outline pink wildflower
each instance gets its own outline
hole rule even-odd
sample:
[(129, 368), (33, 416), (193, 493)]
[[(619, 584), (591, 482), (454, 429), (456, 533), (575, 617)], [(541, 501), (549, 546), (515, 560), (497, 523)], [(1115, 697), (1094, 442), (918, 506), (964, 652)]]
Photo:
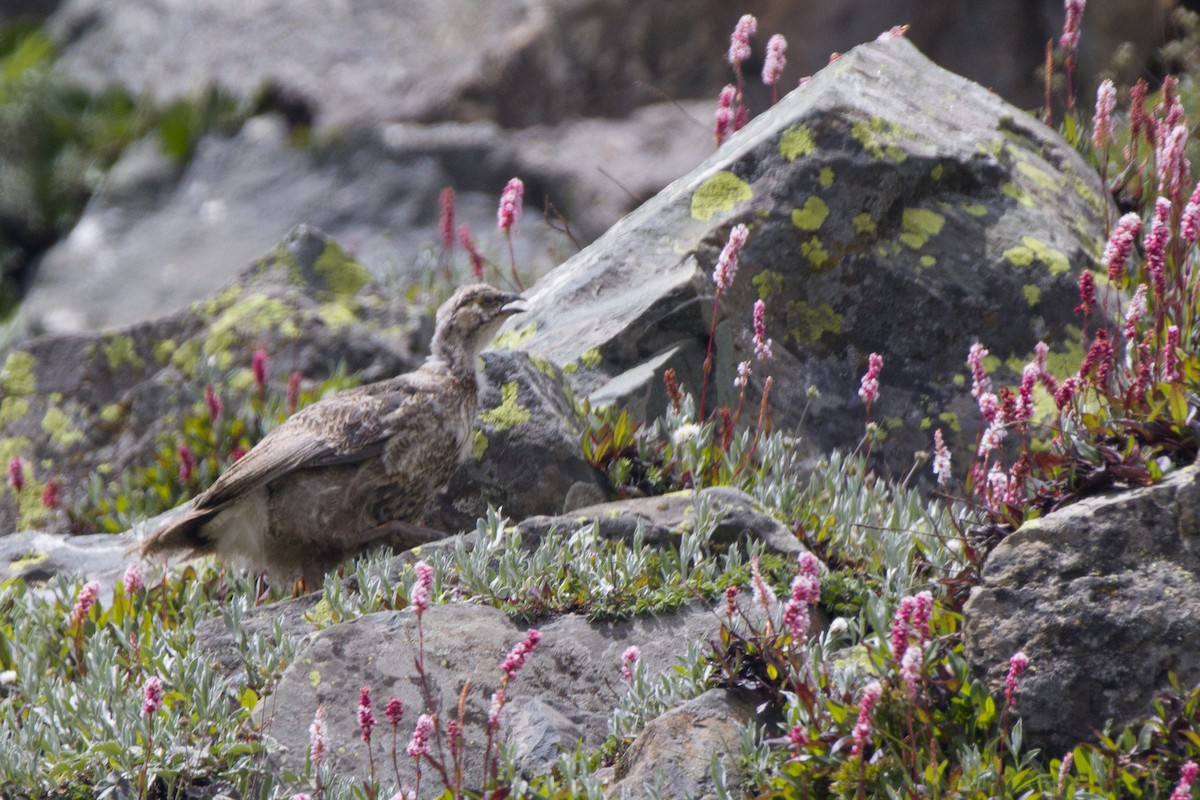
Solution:
[(523, 209), (524, 184), (522, 180), (514, 177), (507, 184), (502, 193), (497, 215), (498, 227), (501, 231), (508, 232), (519, 222)]
[(326, 727), (324, 706), (320, 704), (309, 727), (310, 739), (310, 757), (314, 770), (319, 771), (320, 765), (325, 759), (330, 750), (330, 744)]
[(1142, 230), (1142, 219), (1135, 213), (1131, 212), (1124, 215), (1119, 219), (1105, 248), (1102, 259), (1107, 268), (1110, 282), (1115, 282), (1122, 276), (1129, 256), (1132, 251), (1135, 240)]
[(1007, 435), (1007, 428), (1004, 413), (998, 412), (993, 420), (981, 437), (977, 453), (980, 458), (984, 458), (991, 452), (1000, 448)]
[(1046, 361), (1049, 351), (1049, 347), (1044, 341), (1040, 341), (1035, 345), (1034, 352), (1035, 356), (1033, 364), (1038, 369), (1038, 381), (1052, 394), (1057, 391), (1058, 387), (1057, 379), (1053, 375), (1047, 368)]
[(499, 688), (493, 695), (487, 719), (487, 731), (494, 731), (498, 729), (502, 723), (503, 719), (503, 709), (506, 702), (506, 697), (503, 688)]
[(772, 354), (771, 348), (773, 341), (765, 336), (765, 302), (760, 299), (755, 301), (753, 308), (753, 321), (755, 353), (760, 362), (765, 364)]
[(470, 234), (468, 225), (464, 223), (459, 226), (459, 239), (470, 259), (472, 266), (472, 273), (475, 280), (479, 281), (483, 279), (484, 273), (484, 260)]
[(211, 423), (215, 423), (222, 413), (223, 408), (223, 404), (220, 398), (214, 391), (212, 384), (206, 384), (205, 391), (205, 401), (209, 411)]
[(196, 461), (193, 451), (185, 444), (180, 444), (177, 449), (177, 453), (179, 461), (179, 469), (180, 479), (185, 482), (189, 481), (192, 476)]
[(743, 388), (749, 385), (749, 381), (751, 373), (751, 362), (747, 360), (739, 363), (738, 368), (738, 374), (734, 381), (734, 386), (738, 388)]
[(1018, 679), (1028, 666), (1029, 662), (1028, 658), (1024, 653), (1019, 651), (1010, 658), (1009, 665), (1009, 670), (1005, 682), (1005, 695), (1006, 701), (1010, 706), (1015, 702), (1015, 698), (1018, 687)]
[(739, 255), (748, 238), (748, 227), (743, 224), (738, 224), (731, 229), (728, 241), (721, 251), (713, 276), (714, 283), (719, 291), (724, 291), (731, 286), (737, 270)]
[(725, 609), (725, 613), (727, 617), (731, 618), (737, 609), (736, 601), (739, 591), (736, 586), (732, 585), (725, 590), (725, 598), (726, 602)]
[(736, 97), (736, 88), (732, 85), (727, 85), (720, 91), (718, 106), (715, 115), (714, 132), (718, 148), (732, 132), (735, 117), (734, 104)]
[(268, 354), (263, 348), (259, 348), (254, 351), (252, 359), (252, 369), (256, 386), (260, 395), (265, 392), (267, 380)]
[(750, 37), (757, 32), (757, 19), (752, 15), (746, 14), (739, 19), (732, 34), (727, 58), (730, 64), (739, 69), (742, 62), (749, 58), (751, 54), (751, 50), (749, 42)]
[(9, 487), (16, 493), (20, 493), (26, 484), (24, 469), (24, 462), (22, 458), (14, 455), (10, 459), (7, 466), (7, 482)]
[(933, 472), (936, 478), (938, 485), (943, 487), (947, 486), (951, 476), (951, 452), (945, 443), (941, 429), (936, 429), (934, 436), (934, 457), (932, 465)]
[(969, 349), (968, 362), (972, 371), (972, 396), (978, 400), (983, 394), (991, 391), (991, 384), (982, 361), (989, 355), (989, 351), (980, 343), (976, 342)]
[(1181, 219), (1181, 235), (1190, 243), (1194, 244), (1200, 231), (1200, 183), (1197, 183), (1183, 212)]
[(137, 592), (145, 588), (144, 576), (140, 566), (137, 562), (133, 562), (128, 565), (123, 575), (123, 588), (126, 596), (132, 596)]
[(1064, 26), (1059, 42), (1060, 47), (1067, 51), (1069, 57), (1073, 57), (1078, 47), (1082, 15), (1085, 7), (1085, 0), (1065, 0), (1064, 4), (1066, 15)]
[(1188, 760), (1181, 768), (1179, 781), (1171, 795), (1169, 800), (1191, 800), (1192, 794), (1192, 787), (1196, 779), (1200, 769), (1195, 762)]
[(851, 756), (861, 756), (872, 732), (871, 715), (874, 706), (882, 696), (882, 685), (877, 681), (872, 681), (864, 687), (859, 696), (859, 710), (853, 732), (853, 746), (851, 752)]
[(739, 131), (747, 125), (749, 121), (749, 111), (744, 102), (738, 105), (735, 115), (733, 128), (734, 132)]
[(385, 706), (385, 715), (392, 727), (397, 728), (403, 719), (404, 709), (402, 701), (393, 695)]
[(751, 579), (753, 595), (756, 602), (769, 614), (777, 601), (773, 591), (765, 582), (760, 572), (759, 557), (756, 555), (751, 557)]
[(637, 663), (640, 658), (640, 650), (636, 645), (631, 645), (622, 653), (622, 675), (625, 680), (631, 680), (633, 675), (632, 670), (633, 666)]
[(1035, 362), (1024, 366), (1022, 380), (1018, 390), (1018, 395), (1013, 422), (1018, 432), (1022, 433), (1027, 430), (1028, 424), (1033, 415), (1034, 409), (1033, 390), (1038, 380), (1040, 372)]
[(442, 248), (447, 253), (452, 252), (455, 244), (455, 193), (452, 187), (445, 187), (442, 191), (440, 198), (440, 206), (439, 229)]
[(910, 696), (916, 698), (920, 686), (924, 655), (922, 646), (914, 644), (908, 646), (905, 651), (900, 663), (900, 673)]
[(1080, 380), (1077, 376), (1072, 376), (1063, 381), (1055, 395), (1055, 401), (1057, 409), (1061, 410), (1071, 403), (1077, 390)]
[(370, 690), (368, 686), (363, 686), (360, 690), (360, 697), (359, 704), (357, 708), (357, 715), (361, 736), (364, 742), (369, 743), (371, 738), (371, 734), (376, 724), (376, 720), (373, 714)]
[(987, 424), (992, 424), (1001, 413), (1001, 405), (999, 400), (995, 394), (990, 392), (985, 392), (978, 397), (978, 404), (983, 421)]
[(144, 698), (144, 702), (141, 714), (142, 717), (150, 717), (161, 708), (163, 700), (163, 685), (159, 677), (155, 675), (148, 678), (143, 688)]
[(1057, 789), (1061, 796), (1064, 790), (1066, 781), (1070, 773), (1071, 768), (1073, 764), (1074, 755), (1073, 751), (1069, 751), (1063, 756), (1058, 773)]
[(809, 739), (800, 725), (794, 725), (789, 731), (787, 735), (788, 739), (794, 747), (799, 748), (811, 744)]
[(431, 600), (433, 577), (433, 568), (424, 561), (419, 561), (413, 566), (416, 577), (411, 590), (410, 605), (418, 615), (428, 608)]
[(1159, 196), (1156, 201), (1154, 218), (1143, 242), (1146, 253), (1146, 267), (1152, 278), (1155, 302), (1160, 305), (1163, 301), (1165, 289), (1166, 246), (1170, 235), (1168, 224), (1171, 204), (1166, 198)]
[(777, 86), (786, 65), (785, 53), (787, 49), (787, 40), (782, 34), (775, 34), (768, 40), (762, 75), (763, 84), (772, 87), (773, 95), (777, 95)]
[(1179, 369), (1178, 350), (1180, 343), (1180, 328), (1174, 324), (1167, 327), (1166, 341), (1163, 348), (1164, 378), (1167, 382), (1178, 382), (1182, 380), (1182, 375)]
[(506, 680), (513, 680), (517, 671), (523, 666), (528, 655), (532, 653), (541, 638), (541, 634), (537, 629), (529, 628), (526, 639), (514, 646), (500, 667), (505, 676)]
[(1095, 385), (1100, 386), (1104, 385), (1111, 370), (1113, 358), (1113, 351), (1106, 329), (1100, 329), (1096, 333), (1092, 344), (1081, 366), (1078, 374), (1081, 379), (1085, 378), (1095, 369)]
[(1090, 314), (1091, 307), (1095, 304), (1095, 281), (1094, 276), (1089, 270), (1085, 270), (1080, 273), (1079, 284), (1080, 303), (1075, 309), (1075, 313), (1079, 313), (1083, 314), (1085, 318)]
[(1137, 326), (1147, 311), (1146, 287), (1144, 283), (1139, 285), (1130, 301), (1127, 311), (1123, 333), (1126, 339), (1132, 342), (1137, 338)]
[(417, 721), (413, 734), (407, 749), (408, 755), (413, 758), (418, 758), (429, 755), (429, 738), (434, 728), (433, 718), (428, 714), (421, 714)]
[(1139, 79), (1132, 88), (1130, 92), (1130, 136), (1125, 151), (1126, 159), (1132, 161), (1137, 151), (1137, 144), (1140, 133), (1151, 145), (1155, 141), (1157, 124), (1153, 116), (1146, 112), (1146, 101), (1149, 91), (1148, 83), (1143, 79)]
[(49, 480), (44, 484), (41, 501), (44, 508), (52, 510), (59, 508), (61, 504), (60, 487), (57, 481)]
[(860, 384), (859, 395), (868, 407), (877, 399), (879, 392), (879, 385), (878, 378), (883, 365), (883, 358), (875, 353), (870, 353), (868, 360), (868, 369), (862, 378)]
[(1186, 154), (1188, 135), (1188, 125), (1184, 122), (1170, 127), (1167, 134), (1162, 138), (1156, 153), (1156, 168), (1159, 180), (1158, 191), (1174, 201), (1179, 201), (1189, 176), (1189, 165)]
[(1112, 80), (1106, 79), (1100, 84), (1097, 93), (1093, 120), (1092, 143), (1097, 152), (1104, 152), (1112, 136), (1112, 116), (1116, 106), (1116, 90)]
[(994, 508), (1003, 502), (1008, 492), (1009, 486), (1008, 476), (998, 462), (993, 464), (986, 477), (986, 495)]
[(69, 623), (73, 626), (79, 626), (88, 617), (90, 610), (97, 602), (100, 586), (98, 582), (92, 581), (82, 586), (78, 593), (76, 602), (68, 618)]
[(294, 413), (298, 409), (302, 376), (299, 371), (293, 371), (289, 377), (286, 396), (286, 412), (289, 416)]

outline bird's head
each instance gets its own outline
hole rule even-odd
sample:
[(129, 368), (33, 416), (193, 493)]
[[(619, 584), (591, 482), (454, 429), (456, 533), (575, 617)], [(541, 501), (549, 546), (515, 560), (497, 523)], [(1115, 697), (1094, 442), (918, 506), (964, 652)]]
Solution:
[(431, 347), (432, 354), (453, 363), (472, 365), (479, 352), (489, 343), (502, 323), (510, 316), (523, 310), (517, 303), (523, 299), (519, 294), (506, 292), (485, 284), (472, 284), (459, 289), (437, 310), (435, 331)]

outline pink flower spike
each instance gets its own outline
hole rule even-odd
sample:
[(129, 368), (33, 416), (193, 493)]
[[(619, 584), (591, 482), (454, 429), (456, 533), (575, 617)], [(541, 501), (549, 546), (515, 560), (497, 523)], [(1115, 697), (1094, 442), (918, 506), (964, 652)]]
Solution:
[(1098, 153), (1102, 153), (1106, 148), (1112, 137), (1112, 116), (1116, 106), (1116, 90), (1112, 80), (1106, 79), (1100, 85), (1097, 92), (1093, 123), (1092, 140), (1094, 148)]
[(180, 479), (185, 482), (191, 479), (196, 462), (194, 454), (186, 444), (179, 444), (177, 451), (180, 467), (179, 466)]
[(403, 719), (404, 709), (402, 701), (393, 695), (389, 700), (385, 708), (385, 715), (392, 727), (397, 728)]
[(310, 757), (314, 770), (319, 770), (320, 766), (330, 751), (330, 744), (326, 727), (324, 706), (320, 704), (309, 727), (310, 739)]
[(744, 388), (748, 386), (751, 373), (751, 362), (747, 360), (739, 363), (738, 368), (738, 374), (733, 383), (736, 388)]
[(718, 148), (732, 132), (735, 117), (734, 106), (736, 95), (736, 88), (732, 85), (726, 85), (720, 92), (718, 104), (715, 116), (714, 132)]
[(1192, 794), (1192, 787), (1196, 779), (1200, 769), (1195, 762), (1189, 760), (1181, 767), (1179, 780), (1174, 790), (1171, 795), (1170, 800), (1191, 800)]
[(945, 444), (941, 429), (936, 429), (934, 437), (934, 457), (932, 467), (939, 486), (944, 487), (948, 484), (951, 476), (951, 452)]
[(502, 723), (503, 717), (503, 709), (506, 699), (503, 688), (500, 688), (494, 693), (489, 710), (487, 722), (487, 730), (493, 732), (499, 728)]
[(1085, 0), (1065, 0), (1064, 4), (1066, 15), (1063, 31), (1058, 44), (1072, 57), (1078, 47), (1079, 42), (1081, 21), (1085, 5)]
[(7, 482), (9, 487), (16, 493), (20, 493), (25, 486), (26, 482), (24, 471), (24, 462), (22, 458), (14, 455), (10, 459), (7, 466)]
[(163, 685), (159, 677), (155, 675), (150, 677), (143, 686), (144, 702), (141, 714), (142, 717), (150, 717), (161, 708), (163, 700)]
[(524, 183), (521, 179), (513, 177), (508, 183), (502, 193), (497, 215), (499, 230), (509, 232), (519, 221), (522, 214), (523, 206)]
[(445, 187), (442, 191), (440, 199), (440, 207), (439, 228), (441, 243), (444, 251), (448, 253), (453, 251), (455, 243), (455, 193), (452, 187)]
[(1010, 706), (1015, 702), (1015, 698), (1018, 687), (1018, 678), (1025, 671), (1029, 664), (1029, 658), (1022, 652), (1017, 652), (1010, 658), (1009, 665), (1009, 670), (1005, 682), (1005, 695), (1006, 701)]
[(428, 714), (421, 714), (417, 721), (413, 734), (407, 749), (408, 755), (414, 759), (429, 755), (429, 738), (434, 729), (433, 718)]
[(753, 321), (755, 353), (759, 361), (764, 364), (772, 355), (771, 347), (774, 341), (765, 337), (765, 302), (759, 298), (753, 306)]
[(901, 660), (900, 672), (909, 694), (914, 699), (917, 695), (920, 687), (924, 656), (922, 646), (913, 644), (907, 647)]
[(1167, 329), (1166, 341), (1163, 348), (1164, 380), (1174, 383), (1182, 380), (1182, 374), (1179, 369), (1178, 350), (1180, 346), (1181, 337), (1179, 327), (1171, 324)]
[(266, 390), (267, 376), (268, 354), (263, 348), (259, 348), (254, 351), (252, 359), (252, 369), (256, 386), (261, 395)]
[(459, 236), (460, 242), (468, 253), (472, 266), (472, 274), (475, 280), (482, 281), (484, 274), (484, 267), (485, 263), (483, 257), (479, 252), (475, 242), (470, 234), (468, 225), (464, 223), (459, 226)]
[(44, 485), (41, 500), (43, 507), (52, 510), (59, 508), (61, 505), (60, 486), (56, 481), (50, 480)]
[(631, 680), (633, 676), (632, 667), (640, 660), (640, 649), (635, 645), (631, 645), (622, 653), (622, 675), (625, 680)]
[(786, 66), (787, 39), (781, 34), (775, 34), (768, 40), (762, 75), (763, 84), (773, 88), (773, 93), (777, 93), (777, 85)]
[(872, 681), (864, 687), (859, 696), (859, 711), (853, 733), (853, 746), (851, 752), (851, 756), (861, 756), (872, 733), (871, 714), (874, 706), (882, 696), (882, 687), (879, 681)]
[(875, 353), (870, 353), (868, 361), (868, 370), (861, 380), (860, 388), (858, 393), (868, 407), (877, 399), (879, 392), (879, 386), (878, 377), (883, 367), (883, 358)]
[(509, 681), (513, 680), (517, 671), (523, 666), (528, 655), (531, 654), (541, 639), (541, 634), (537, 629), (528, 629), (526, 640), (514, 646), (500, 667), (501, 671), (505, 674), (505, 679)]
[(145, 588), (144, 578), (142, 570), (140, 566), (137, 562), (133, 562), (128, 565), (123, 575), (123, 588), (126, 596), (132, 596), (137, 592)]
[(372, 711), (372, 705), (370, 691), (370, 687), (364, 686), (360, 690), (360, 698), (357, 713), (361, 737), (364, 742), (369, 743), (371, 738), (371, 734), (377, 723)]
[(757, 31), (757, 19), (752, 15), (746, 14), (739, 19), (731, 36), (730, 47), (727, 56), (728, 62), (736, 67), (750, 57), (751, 51), (749, 40)]
[(1180, 230), (1182, 235), (1189, 243), (1194, 244), (1197, 239), (1198, 230), (1200, 230), (1200, 183), (1197, 183), (1182, 214)]
[(298, 408), (299, 404), (301, 383), (302, 377), (300, 371), (293, 371), (289, 377), (286, 396), (286, 411), (289, 416), (294, 413)]
[(418, 561), (414, 566), (416, 578), (412, 587), (410, 598), (410, 605), (418, 615), (428, 608), (431, 600), (432, 586), (434, 574), (431, 566), (423, 561)]
[(206, 384), (205, 391), (205, 402), (208, 407), (210, 416), (210, 423), (215, 423), (222, 413), (223, 405), (221, 400), (214, 390), (212, 384)]
[(714, 283), (719, 291), (724, 291), (731, 286), (737, 270), (739, 255), (748, 238), (748, 227), (744, 224), (738, 224), (732, 228), (727, 242), (720, 253), (713, 277)]
[(1086, 317), (1090, 314), (1091, 308), (1095, 303), (1095, 281), (1094, 276), (1090, 271), (1086, 269), (1080, 273), (1079, 286), (1080, 303), (1075, 309), (1075, 313), (1079, 313)]
[(88, 616), (91, 608), (96, 604), (100, 588), (100, 583), (93, 581), (82, 586), (78, 593), (76, 602), (68, 618), (68, 622), (75, 626), (81, 625)]
[(1130, 212), (1120, 218), (1112, 233), (1103, 253), (1102, 260), (1107, 268), (1109, 281), (1116, 282), (1123, 275), (1126, 263), (1133, 248), (1137, 237), (1141, 233), (1143, 222), (1138, 214)]
[(991, 391), (991, 384), (982, 361), (990, 354), (982, 344), (977, 342), (971, 346), (968, 356), (968, 363), (971, 367), (973, 384), (972, 389), (972, 396), (978, 400), (982, 395)]
[(726, 599), (725, 612), (727, 618), (731, 618), (738, 608), (736, 602), (739, 591), (736, 586), (730, 585), (725, 591), (725, 601)]

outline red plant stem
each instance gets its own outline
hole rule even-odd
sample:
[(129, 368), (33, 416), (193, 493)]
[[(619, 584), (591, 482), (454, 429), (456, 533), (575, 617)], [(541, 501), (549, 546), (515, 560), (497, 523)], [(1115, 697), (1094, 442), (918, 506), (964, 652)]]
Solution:
[(714, 298), (714, 305), (705, 359), (703, 365), (703, 377), (697, 422), (702, 422), (705, 418), (705, 404), (710, 375), (712, 370), (712, 357), (715, 334), (719, 311), (719, 302), (722, 290), (718, 286)]

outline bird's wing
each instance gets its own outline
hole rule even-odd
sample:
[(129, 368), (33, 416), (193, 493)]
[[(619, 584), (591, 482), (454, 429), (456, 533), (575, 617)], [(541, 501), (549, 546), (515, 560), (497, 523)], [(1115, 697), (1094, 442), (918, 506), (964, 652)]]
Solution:
[(420, 387), (397, 381), (387, 392), (381, 392), (374, 386), (340, 392), (300, 411), (276, 428), (218, 478), (208, 490), (197, 498), (196, 508), (215, 508), (227, 503), (243, 493), (296, 470), (360, 461), (379, 455), (392, 430), (391, 412), (421, 392)]

